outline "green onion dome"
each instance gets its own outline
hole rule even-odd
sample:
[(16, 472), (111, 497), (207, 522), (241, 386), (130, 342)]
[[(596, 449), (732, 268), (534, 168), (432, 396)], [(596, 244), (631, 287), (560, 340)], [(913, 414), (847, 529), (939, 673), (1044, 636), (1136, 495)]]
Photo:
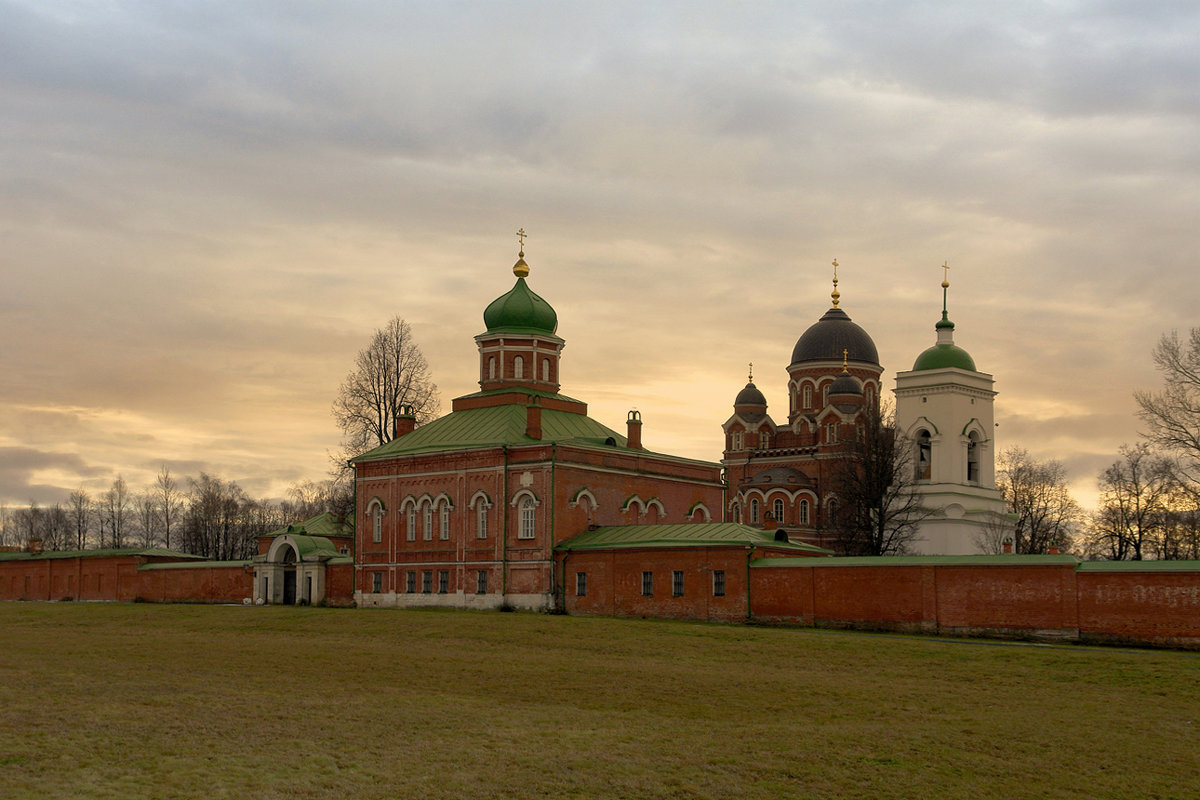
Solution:
[(970, 371), (977, 371), (972, 357), (963, 349), (953, 344), (939, 343), (923, 351), (917, 358), (912, 369), (916, 371), (946, 368), (958, 368)]
[(557, 315), (554, 309), (542, 298), (529, 288), (524, 277), (518, 277), (515, 285), (509, 292), (493, 301), (484, 311), (484, 321), (488, 332), (503, 332), (508, 331), (528, 333), (543, 333), (554, 334), (557, 327)]

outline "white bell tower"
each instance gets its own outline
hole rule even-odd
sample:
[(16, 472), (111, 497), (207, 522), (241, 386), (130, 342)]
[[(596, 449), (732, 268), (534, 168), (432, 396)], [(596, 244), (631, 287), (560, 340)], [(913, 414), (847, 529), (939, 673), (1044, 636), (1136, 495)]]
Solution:
[(909, 546), (914, 553), (955, 555), (998, 551), (1004, 538), (1012, 534), (1002, 495), (995, 489), (994, 396), (992, 375), (978, 371), (970, 354), (953, 343), (954, 323), (949, 320), (946, 306), (948, 279), (944, 275), (942, 319), (936, 324), (937, 342), (919, 355), (910, 371), (896, 374), (896, 427), (912, 450), (911, 467), (924, 507), (935, 512), (921, 523), (920, 531)]

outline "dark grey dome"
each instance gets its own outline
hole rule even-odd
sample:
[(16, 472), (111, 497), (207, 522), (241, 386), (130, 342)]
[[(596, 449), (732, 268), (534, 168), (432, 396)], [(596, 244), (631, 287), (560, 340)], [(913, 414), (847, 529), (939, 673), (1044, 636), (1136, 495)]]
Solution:
[(767, 402), (765, 396), (756, 387), (751, 381), (738, 394), (735, 399), (734, 406), (749, 405), (757, 405), (766, 406)]
[(847, 372), (842, 372), (834, 381), (830, 386), (829, 395), (842, 395), (849, 394), (860, 395), (864, 392), (861, 382), (856, 378)]
[(879, 365), (877, 350), (870, 336), (859, 326), (851, 321), (850, 317), (839, 308), (830, 308), (819, 321), (808, 328), (797, 342), (792, 355), (792, 363), (815, 361), (842, 361), (844, 349), (848, 360)]

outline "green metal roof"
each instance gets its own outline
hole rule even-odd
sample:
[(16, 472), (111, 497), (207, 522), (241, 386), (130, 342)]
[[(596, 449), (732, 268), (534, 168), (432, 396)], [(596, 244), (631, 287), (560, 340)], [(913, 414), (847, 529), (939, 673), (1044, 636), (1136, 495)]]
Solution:
[[(931, 556), (882, 556), (836, 557), (805, 562), (800, 566), (842, 567), (849, 566), (965, 566), (988, 565), (1026, 566), (1065, 564), (1078, 565), (1082, 560), (1072, 555), (953, 555)], [(751, 565), (764, 567), (781, 566), (797, 566), (792, 559), (778, 559), (766, 558), (753, 561)]]
[(89, 558), (119, 556), (166, 557), (181, 559), (203, 559), (205, 557), (161, 548), (106, 548), (108, 549), (45, 551), (39, 554), (33, 554), (26, 552), (0, 552), (0, 561), (32, 560), (43, 559)]
[(958, 368), (971, 371), (977, 371), (974, 360), (966, 351), (954, 344), (936, 344), (921, 353), (917, 358), (913, 367), (913, 371), (929, 370), (945, 368)]
[(349, 518), (339, 521), (336, 515), (326, 512), (299, 523), (294, 523), (263, 535), (267, 537), (275, 537), (286, 534), (300, 534), (314, 536), (353, 536), (354, 530), (353, 519)]
[(1144, 561), (1090, 561), (1081, 563), (1078, 571), (1097, 572), (1195, 572), (1200, 571), (1200, 561), (1142, 560)]
[(520, 404), (506, 405), (456, 411), (357, 457), (353, 461), (454, 449), (509, 445), (534, 444), (538, 442), (575, 442), (602, 445), (611, 437), (619, 447), (625, 448), (627, 441), (625, 437), (584, 415), (543, 408), (541, 415), (542, 440), (534, 440), (525, 435), (527, 417), (525, 406)]
[(484, 311), (484, 322), (489, 333), (506, 332), (540, 334), (554, 334), (557, 327), (557, 314), (549, 304), (529, 288), (524, 277), (518, 277), (514, 286), (509, 292), (493, 301)]
[(815, 554), (829, 554), (829, 550), (806, 544), (775, 541), (773, 532), (731, 522), (618, 526), (606, 526), (583, 532), (559, 544), (555, 550), (567, 551), (642, 548), (721, 546), (768, 546)]

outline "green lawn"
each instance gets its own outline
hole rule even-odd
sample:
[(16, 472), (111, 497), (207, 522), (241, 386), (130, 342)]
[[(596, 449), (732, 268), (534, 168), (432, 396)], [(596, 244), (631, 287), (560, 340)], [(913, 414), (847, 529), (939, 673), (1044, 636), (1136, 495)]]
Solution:
[(823, 631), (499, 613), (150, 605), (0, 603), (0, 798), (396, 798), (622, 797), (635, 798), (845, 797), (849, 798), (1200, 797), (1200, 657), (1189, 653), (1003, 644)]

